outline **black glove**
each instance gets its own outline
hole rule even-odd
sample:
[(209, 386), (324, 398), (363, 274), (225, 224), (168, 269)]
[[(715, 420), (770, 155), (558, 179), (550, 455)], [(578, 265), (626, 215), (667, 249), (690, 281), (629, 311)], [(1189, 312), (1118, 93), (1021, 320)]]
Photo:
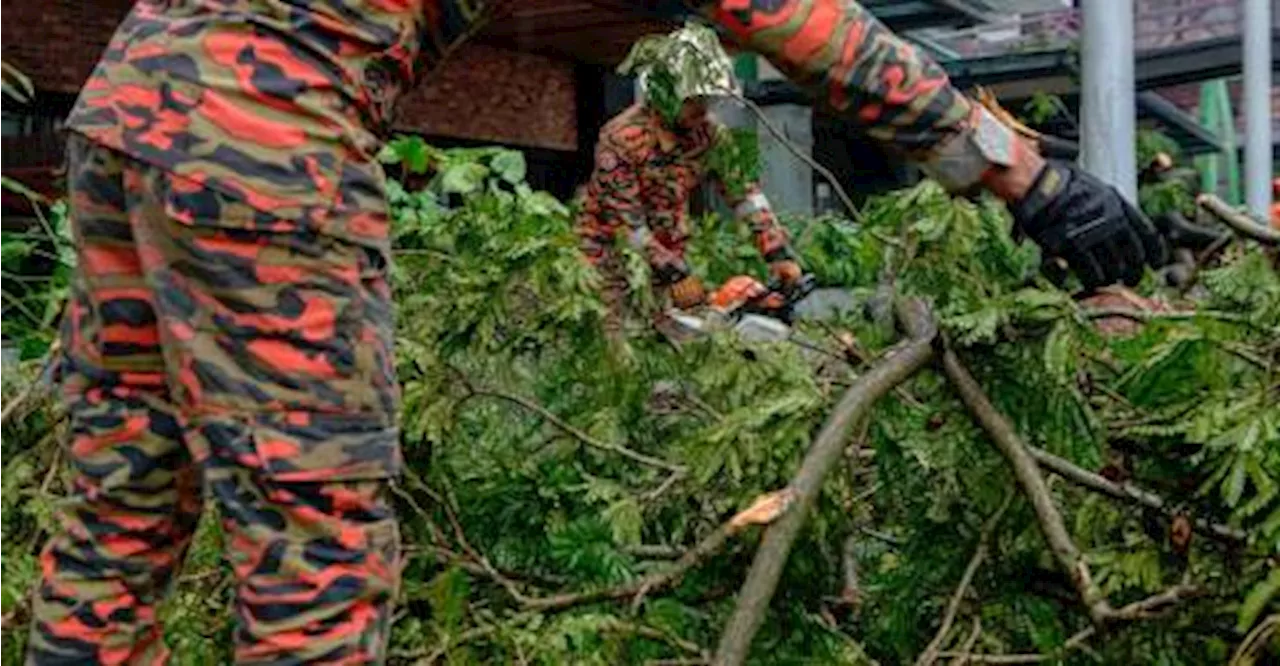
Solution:
[(1046, 258), (1063, 258), (1089, 290), (1121, 281), (1132, 286), (1142, 278), (1144, 265), (1161, 266), (1167, 261), (1168, 252), (1163, 240), (1143, 214), (1124, 199), (1116, 189), (1070, 164), (1051, 160), (1045, 166), (1026, 195), (1010, 205), (1011, 213), (1022, 231), (1040, 245)]

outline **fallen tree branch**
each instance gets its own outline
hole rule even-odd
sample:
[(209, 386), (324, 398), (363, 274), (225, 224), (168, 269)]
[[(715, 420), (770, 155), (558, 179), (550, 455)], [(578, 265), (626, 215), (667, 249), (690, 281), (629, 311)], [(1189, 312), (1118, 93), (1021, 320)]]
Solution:
[(932, 355), (931, 345), (936, 333), (936, 326), (927, 308), (921, 301), (900, 303), (899, 315), (911, 340), (863, 374), (843, 396), (812, 445), (789, 487), (795, 494), (794, 504), (787, 513), (767, 528), (746, 579), (738, 595), (736, 608), (722, 635), (713, 663), (719, 666), (738, 666), (745, 661), (752, 640), (764, 617), (793, 544), (821, 487), (824, 477), (840, 456), (848, 439), (848, 430), (862, 419), (876, 401), (925, 365)]
[(1187, 584), (1178, 584), (1162, 592), (1124, 606), (1114, 611), (1110, 619), (1122, 621), (1132, 621), (1149, 619), (1160, 616), (1172, 606), (1176, 605), (1186, 600), (1203, 596), (1207, 591), (1199, 585)]
[(978, 569), (985, 559), (989, 551), (991, 538), (1000, 520), (1012, 502), (1013, 494), (1010, 492), (997, 510), (982, 526), (976, 548), (945, 610), (941, 624), (935, 636), (915, 662), (917, 666), (931, 666), (937, 659), (942, 646), (951, 630), (963, 599)]
[[(1177, 515), (1168, 502), (1154, 493), (1136, 487), (1129, 483), (1116, 483), (1096, 473), (1083, 469), (1060, 457), (1035, 447), (1029, 447), (1029, 452), (1040, 466), (1079, 486), (1151, 509), (1171, 517)], [(1212, 523), (1201, 518), (1191, 520), (1193, 527), (1199, 531), (1224, 541), (1235, 544), (1247, 541), (1247, 534), (1241, 530), (1217, 523)]]
[(1214, 216), (1240, 235), (1270, 246), (1280, 246), (1280, 232), (1255, 219), (1248, 214), (1237, 210), (1215, 195), (1208, 193), (1201, 193), (1196, 200), (1197, 205)]
[(1034, 508), (1040, 530), (1060, 566), (1070, 578), (1094, 623), (1101, 624), (1115, 612), (1093, 579), (1086, 562), (1067, 530), (1062, 516), (1055, 504), (1042, 475), (1037, 462), (1005, 416), (998, 411), (952, 350), (948, 348), (943, 351), (943, 368), (965, 404), (1007, 461), (1024, 493)]
[(1067, 531), (1061, 515), (1054, 503), (1039, 469), (1039, 462), (1008, 421), (995, 407), (952, 350), (948, 348), (943, 353), (944, 369), (963, 401), (992, 439), (1011, 466), (1015, 475), (1036, 512), (1041, 531), (1060, 565), (1071, 579), (1095, 626), (1100, 626), (1108, 622), (1147, 619), (1169, 606), (1202, 594), (1202, 587), (1184, 584), (1175, 586), (1161, 593), (1118, 609), (1112, 607), (1092, 578), (1086, 562)]

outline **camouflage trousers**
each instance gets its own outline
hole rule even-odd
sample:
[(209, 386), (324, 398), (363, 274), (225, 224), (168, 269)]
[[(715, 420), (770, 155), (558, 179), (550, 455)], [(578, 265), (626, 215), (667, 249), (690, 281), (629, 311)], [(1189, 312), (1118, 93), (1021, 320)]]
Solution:
[(392, 318), (384, 252), (304, 232), (284, 223), (272, 232), (268, 215), (75, 136), (69, 143), (70, 218), (80, 261), (62, 331), (62, 383), (71, 421), (68, 455), (75, 472), (73, 490), (60, 512), (61, 528), (42, 554), (28, 664), (152, 664), (167, 660), (156, 608), (182, 564), (205, 499), (217, 506), (236, 583), (236, 661), (251, 664), (374, 663), (382, 661), (399, 572), (399, 534), (388, 492), (400, 464), (395, 421), (398, 396), (392, 363)]

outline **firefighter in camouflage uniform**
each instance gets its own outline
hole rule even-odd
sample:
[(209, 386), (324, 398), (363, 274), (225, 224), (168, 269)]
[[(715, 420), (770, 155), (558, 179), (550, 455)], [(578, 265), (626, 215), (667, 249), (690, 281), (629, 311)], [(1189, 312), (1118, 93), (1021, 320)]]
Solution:
[[(70, 218), (79, 260), (71, 304), (63, 322), (61, 376), (72, 425), (67, 454), (77, 474), (57, 532), (44, 553), (27, 661), (34, 664), (151, 664), (166, 660), (156, 606), (182, 564), (204, 497), (217, 506), (237, 586), (236, 661), (247, 664), (370, 663), (382, 662), (399, 573), (398, 534), (387, 492), (401, 464), (397, 443), (384, 178), (374, 158), (398, 94), (447, 53), (483, 13), (474, 0), (139, 0), (115, 35), (71, 113), (68, 175)], [(1049, 253), (1064, 258), (1088, 286), (1137, 279), (1143, 264), (1161, 261), (1159, 239), (1115, 190), (1065, 164), (1045, 163), (1010, 131), (952, 88), (940, 68), (886, 30), (853, 0), (704, 0), (693, 7), (840, 112), (863, 122), (870, 134), (907, 153), (957, 193), (984, 185), (1010, 201), (1016, 222)]]
[[(685, 262), (685, 246), (691, 232), (688, 220), (689, 201), (696, 188), (709, 177), (736, 217), (749, 223), (759, 252), (769, 264), (771, 284), (784, 291), (800, 281), (803, 273), (788, 245), (788, 234), (776, 217), (758, 181), (727, 184), (722, 175), (708, 170), (708, 159), (718, 142), (728, 140), (729, 131), (708, 113), (708, 101), (736, 91), (731, 62), (711, 29), (690, 24), (665, 39), (638, 43), (624, 68), (639, 72), (643, 101), (633, 104), (603, 126), (596, 148), (594, 169), (584, 193), (576, 223), (583, 250), (590, 263), (603, 274), (610, 335), (616, 335), (621, 328), (626, 287), (625, 263), (615, 248), (620, 233), (646, 261), (659, 299), (683, 310), (708, 303), (725, 305), (750, 293), (757, 298), (770, 296), (764, 286), (744, 275), (731, 280), (709, 298), (703, 284)], [(665, 52), (653, 52), (653, 44), (664, 44)]]

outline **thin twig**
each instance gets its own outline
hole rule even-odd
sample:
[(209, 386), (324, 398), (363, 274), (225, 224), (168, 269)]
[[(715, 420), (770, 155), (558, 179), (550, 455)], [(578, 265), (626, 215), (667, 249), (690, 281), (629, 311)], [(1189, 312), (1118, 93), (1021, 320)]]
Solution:
[(642, 637), (663, 642), (688, 653), (693, 654), (705, 659), (705, 650), (697, 644), (652, 626), (615, 619), (605, 622), (601, 628), (605, 631), (617, 631), (635, 634)]
[[(1053, 454), (1035, 447), (1028, 447), (1030, 454), (1040, 466), (1079, 486), (1151, 509), (1171, 517), (1178, 515), (1171, 504), (1155, 493), (1136, 487), (1129, 483), (1117, 483), (1098, 474), (1081, 468), (1066, 460)], [(1193, 527), (1206, 534), (1233, 544), (1244, 543), (1247, 539), (1247, 535), (1244, 531), (1221, 524), (1209, 522), (1200, 518), (1191, 520)]]
[(1247, 634), (1234, 653), (1228, 666), (1244, 666), (1253, 664), (1258, 652), (1266, 648), (1271, 638), (1280, 628), (1280, 614), (1272, 614), (1266, 618)]
[(816, 498), (827, 473), (840, 457), (848, 438), (848, 431), (861, 420), (876, 401), (924, 366), (932, 355), (931, 345), (936, 333), (936, 325), (926, 305), (919, 301), (899, 303), (899, 315), (911, 340), (863, 374), (843, 396), (812, 445), (789, 487), (795, 495), (794, 504), (783, 516), (767, 528), (746, 579), (738, 595), (736, 607), (723, 633), (713, 662), (719, 666), (739, 666), (745, 661), (753, 638), (763, 620), (792, 547)]
[(970, 634), (963, 643), (961, 648), (961, 652), (965, 653), (965, 656), (953, 661), (951, 666), (965, 666), (969, 662), (967, 655), (973, 650), (982, 631), (981, 621), (980, 616), (976, 615), (972, 619), (972, 626)]
[(473, 395), (497, 398), (520, 406), (534, 413), (587, 446), (621, 455), (636, 462), (675, 473), (683, 474), (687, 472), (686, 467), (641, 453), (622, 445), (598, 440), (565, 421), (545, 407), (529, 398), (497, 389), (473, 386), (470, 391)]
[(43, 380), (52, 365), (59, 356), (60, 340), (55, 340), (49, 349), (34, 380), (27, 385), (18, 395), (7, 401), (0, 413), (0, 427), (7, 427), (12, 419), (18, 414), (18, 410), (26, 405), (28, 401), (43, 395), (43, 392), (50, 388)]
[(655, 489), (646, 493), (641, 497), (641, 501), (645, 503), (650, 503), (656, 501), (678, 482), (686, 476), (683, 471), (673, 472)]
[[(1086, 649), (1085, 642), (1099, 631), (1096, 626), (1090, 626), (1074, 634), (1059, 648), (1051, 653), (1035, 654), (1015, 654), (993, 655), (972, 654), (967, 651), (939, 653), (941, 658), (963, 659), (976, 664), (1033, 664), (1059, 660), (1069, 652), (1080, 649)], [(1112, 612), (1111, 619), (1124, 620), (1140, 620), (1159, 616), (1159, 612), (1184, 600), (1200, 596), (1204, 593), (1203, 588), (1191, 585), (1178, 585), (1165, 591), (1121, 608)]]
[(995, 513), (984, 523), (979, 534), (978, 543), (946, 608), (939, 628), (934, 637), (915, 662), (917, 666), (931, 666), (936, 660), (943, 644), (950, 633), (961, 604), (979, 568), (989, 552), (991, 538), (998, 523), (1011, 504), (1014, 494), (1009, 493)]
[[(858, 221), (863, 220), (861, 214), (834, 174), (810, 155), (800, 149), (786, 136), (784, 131), (773, 123), (767, 116), (762, 108), (739, 91), (726, 89), (727, 94), (750, 110), (765, 128), (792, 154), (824, 178), (832, 187), (853, 220)], [(802, 232), (799, 242), (801, 245), (807, 239), (809, 227)]]
[(841, 601), (855, 608), (861, 605), (862, 593), (857, 565), (857, 539), (855, 535), (850, 535), (843, 541), (841, 558), (843, 583), (840, 595)]
[(1147, 323), (1158, 320), (1171, 321), (1189, 321), (1197, 319), (1209, 319), (1255, 327), (1262, 331), (1280, 333), (1280, 327), (1269, 327), (1259, 324), (1244, 314), (1205, 310), (1165, 312), (1150, 311), (1119, 307), (1111, 308), (1100, 308), (1083, 308), (1083, 313), (1090, 319), (1124, 318), (1141, 323)]

